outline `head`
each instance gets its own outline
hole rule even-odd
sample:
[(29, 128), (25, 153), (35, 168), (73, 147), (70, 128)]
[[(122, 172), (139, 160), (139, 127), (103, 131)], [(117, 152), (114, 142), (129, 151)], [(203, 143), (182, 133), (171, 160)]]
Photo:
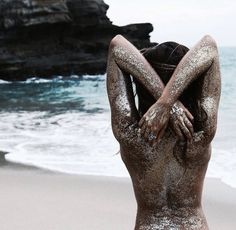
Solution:
[[(190, 50), (186, 47), (182, 45), (175, 42), (165, 42), (156, 46), (146, 49), (144, 53), (143, 54), (144, 56), (154, 69), (160, 77), (165, 85), (166, 85), (169, 80), (171, 77), (176, 67), (185, 54)], [(135, 80), (136, 86), (136, 91), (138, 96), (139, 102), (139, 109), (140, 115), (143, 115), (148, 109), (156, 100), (150, 94), (137, 80)]]

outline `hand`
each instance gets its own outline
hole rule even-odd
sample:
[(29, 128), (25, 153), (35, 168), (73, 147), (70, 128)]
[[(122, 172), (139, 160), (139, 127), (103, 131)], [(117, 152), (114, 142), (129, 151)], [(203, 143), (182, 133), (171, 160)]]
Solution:
[(141, 129), (141, 133), (147, 141), (148, 140), (153, 145), (156, 141), (159, 142), (164, 133), (169, 121), (171, 107), (167, 104), (159, 100), (154, 104), (149, 108), (149, 109), (143, 116), (139, 123), (139, 125)]
[(193, 117), (191, 113), (189, 112), (187, 108), (185, 108), (183, 104), (179, 101), (173, 105), (173, 106), (170, 113), (171, 113), (170, 118), (170, 125), (172, 129), (176, 134), (182, 141), (186, 139), (189, 141), (192, 139), (193, 135), (194, 132), (192, 123), (194, 118)]

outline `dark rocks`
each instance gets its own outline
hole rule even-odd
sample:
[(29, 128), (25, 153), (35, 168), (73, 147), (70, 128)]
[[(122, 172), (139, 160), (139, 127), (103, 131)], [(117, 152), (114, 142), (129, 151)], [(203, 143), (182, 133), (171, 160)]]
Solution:
[(154, 29), (150, 23), (138, 24), (134, 24), (121, 27), (112, 24), (106, 14), (108, 7), (102, 0), (8, 0), (2, 0), (0, 3), (0, 78), (7, 80), (22, 80), (32, 76), (45, 77), (49, 77), (57, 75), (84, 74), (100, 74), (105, 73), (108, 46), (111, 38), (120, 33), (133, 43), (139, 48), (151, 46), (149, 33)]
[(42, 1), (36, 0), (2, 0), (0, 4), (1, 20), (0, 18), (1, 29), (3, 28), (8, 29), (13, 28), (17, 26), (32, 26), (47, 23), (45, 24), (50, 24), (64, 22), (69, 22), (70, 20), (68, 8), (63, 0), (45, 0), (47, 1), (41, 0)]

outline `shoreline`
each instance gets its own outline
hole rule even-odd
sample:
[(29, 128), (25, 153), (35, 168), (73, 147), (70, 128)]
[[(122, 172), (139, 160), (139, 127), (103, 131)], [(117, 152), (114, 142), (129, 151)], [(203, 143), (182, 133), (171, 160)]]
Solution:
[[(49, 230), (53, 229), (62, 230), (76, 230), (74, 229), (87, 230), (93, 229), (102, 230), (110, 229), (115, 230), (129, 230), (134, 228), (135, 217), (136, 213), (136, 203), (131, 182), (129, 178), (123, 178), (100, 176), (74, 175), (59, 173), (38, 168), (14, 163), (8, 163), (0, 167), (1, 194), (0, 202), (1, 206), (0, 213), (0, 217), (1, 229), (12, 230), (18, 229), (31, 230)], [(230, 230), (236, 229), (236, 222), (235, 218), (236, 208), (236, 190), (223, 183), (218, 179), (206, 178), (203, 193), (203, 207), (210, 229), (217, 230), (225, 229)]]

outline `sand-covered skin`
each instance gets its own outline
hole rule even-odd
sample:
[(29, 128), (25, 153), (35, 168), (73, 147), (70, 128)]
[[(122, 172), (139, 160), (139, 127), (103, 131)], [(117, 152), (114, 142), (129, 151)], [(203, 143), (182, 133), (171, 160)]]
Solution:
[[(9, 166), (0, 167), (0, 179), (1, 183), (0, 196), (0, 220), (1, 230), (87, 230), (132, 230), (134, 226), (136, 208), (136, 204), (131, 183), (129, 179), (108, 177), (70, 175), (53, 173), (26, 168), (13, 168)], [(235, 216), (236, 210), (236, 190), (231, 188), (215, 179), (206, 179), (203, 197), (204, 208), (208, 221), (210, 229), (215, 230), (232, 230), (236, 229), (236, 220)]]

